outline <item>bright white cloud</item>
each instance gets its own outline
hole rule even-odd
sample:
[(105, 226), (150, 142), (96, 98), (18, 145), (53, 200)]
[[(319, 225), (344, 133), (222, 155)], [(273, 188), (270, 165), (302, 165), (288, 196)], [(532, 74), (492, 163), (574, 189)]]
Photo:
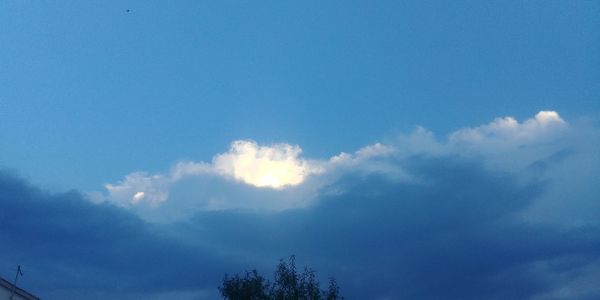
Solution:
[(303, 182), (308, 175), (322, 172), (322, 169), (299, 157), (302, 151), (300, 147), (287, 144), (276, 144), (268, 146), (259, 146), (255, 141), (235, 141), (228, 152), (223, 154), (217, 155), (213, 160), (213, 167), (218, 173), (257, 187), (268, 187), (278, 189), (299, 184)]
[[(326, 160), (309, 160), (301, 157), (302, 151), (299, 146), (284, 143), (267, 145), (262, 145), (250, 140), (234, 141), (228, 151), (215, 155), (210, 162), (181, 161), (177, 163), (165, 174), (149, 174), (142, 172), (131, 173), (120, 182), (106, 185), (106, 193), (102, 199), (138, 209), (151, 210), (159, 205), (166, 211), (185, 211), (184, 215), (190, 215), (189, 211), (232, 209), (257, 209), (278, 210), (308, 206), (316, 199), (322, 187), (332, 184), (339, 178), (349, 174), (366, 175), (375, 173), (383, 175), (390, 179), (419, 184), (419, 179), (411, 175), (400, 161), (409, 161), (414, 155), (476, 157), (492, 170), (515, 171), (522, 170), (536, 161), (549, 156), (564, 147), (561, 137), (570, 126), (554, 111), (541, 111), (531, 118), (521, 122), (512, 117), (497, 118), (491, 123), (476, 127), (461, 129), (451, 133), (446, 141), (437, 139), (432, 132), (419, 126), (412, 134), (400, 136), (389, 143), (376, 143), (349, 153), (343, 152)], [(166, 202), (173, 194), (175, 203)], [(91, 193), (94, 199), (99, 199), (98, 193)]]
[(556, 111), (541, 111), (533, 117), (521, 122), (512, 117), (497, 118), (493, 122), (477, 127), (461, 129), (449, 135), (448, 142), (445, 146), (451, 153), (467, 157), (480, 157), (486, 165), (494, 169), (516, 171), (537, 160), (551, 155), (563, 146), (562, 139), (569, 135), (570, 125), (562, 119)]
[(326, 163), (323, 163), (328, 175), (334, 179), (340, 175), (351, 173), (366, 175), (375, 173), (385, 175), (390, 179), (401, 180), (405, 180), (409, 179), (409, 175), (402, 169), (395, 165), (389, 163), (386, 158), (398, 155), (398, 150), (395, 146), (385, 145), (380, 143), (376, 143), (364, 147), (353, 153), (347, 153), (343, 152), (330, 158)]
[(137, 172), (128, 175), (121, 181), (116, 184), (106, 184), (105, 187), (108, 191), (110, 200), (111, 200), (125, 206), (137, 204), (144, 202), (148, 203), (152, 206), (156, 206), (168, 199), (168, 191), (169, 179), (161, 175), (149, 175), (144, 172)]
[(136, 203), (142, 200), (145, 196), (145, 192), (138, 192), (134, 194), (132, 201), (134, 203)]
[[(125, 179), (115, 184), (105, 184), (108, 194), (108, 200), (127, 206), (147, 203), (151, 206), (157, 206), (168, 199), (171, 186), (175, 183), (188, 177), (206, 175), (219, 176), (241, 182), (259, 188), (269, 188), (279, 190), (301, 184), (310, 175), (321, 173), (325, 170), (318, 162), (305, 160), (300, 157), (302, 151), (300, 147), (282, 143), (264, 146), (250, 140), (239, 140), (232, 143), (229, 151), (215, 156), (210, 164), (202, 162), (184, 161), (175, 164), (167, 175), (150, 175), (144, 172), (137, 172), (127, 175)], [(94, 199), (99, 198), (95, 194)]]
[(392, 154), (395, 152), (395, 148), (391, 146), (384, 145), (380, 143), (375, 144), (366, 146), (360, 149), (353, 154), (342, 152), (337, 155), (332, 157), (329, 162), (335, 165), (342, 165), (340, 164), (353, 165), (359, 164), (371, 158), (387, 156)]
[(567, 123), (554, 111), (539, 111), (535, 116), (520, 123), (513, 117), (508, 117), (498, 118), (488, 124), (478, 127), (459, 130), (451, 134), (449, 137), (450, 142), (457, 143), (509, 143), (513, 144), (526, 143), (534, 140), (543, 138), (567, 127)]

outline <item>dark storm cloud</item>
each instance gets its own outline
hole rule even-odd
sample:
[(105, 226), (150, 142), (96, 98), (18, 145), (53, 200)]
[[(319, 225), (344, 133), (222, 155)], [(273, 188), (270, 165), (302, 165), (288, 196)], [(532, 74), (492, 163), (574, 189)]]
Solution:
[(315, 206), (305, 209), (267, 215), (230, 212), (212, 212), (198, 215), (192, 228), (202, 229), (195, 234), (203, 234), (205, 242), (233, 252), (242, 257), (267, 261), (269, 257), (282, 257), (292, 252), (314, 266), (320, 266), (324, 275), (336, 275), (351, 299), (389, 298), (394, 299), (524, 299), (549, 293), (568, 284), (560, 276), (574, 273), (582, 267), (598, 262), (600, 250), (600, 229), (596, 227), (580, 227), (567, 230), (556, 227), (523, 223), (517, 215), (532, 203), (544, 189), (545, 183), (537, 182), (522, 184), (510, 175), (486, 171), (476, 163), (450, 158), (434, 159), (419, 157), (413, 157), (402, 164), (419, 179), (419, 183), (402, 183), (377, 175), (358, 177), (349, 176), (336, 183), (331, 190), (345, 190), (342, 194), (324, 197)]
[[(200, 212), (191, 220), (168, 224), (151, 224), (124, 210), (108, 205), (91, 204), (75, 192), (53, 195), (41, 191), (6, 173), (0, 175), (0, 236), (2, 257), (28, 265), (33, 274), (43, 274), (27, 284), (56, 299), (70, 291), (96, 291), (98, 299), (117, 293), (125, 299), (135, 298), (132, 293), (155, 293), (206, 289), (214, 293), (223, 272), (240, 272), (255, 267), (268, 276), (278, 259), (296, 253), (300, 265), (311, 265), (324, 280), (328, 276), (336, 276), (347, 299), (560, 299), (556, 291), (560, 289), (564, 298), (592, 299), (599, 296), (598, 290), (586, 283), (600, 275), (600, 228), (593, 224), (568, 227), (526, 222), (519, 216), (547, 190), (549, 182), (530, 179), (526, 182), (509, 173), (493, 172), (473, 160), (448, 157), (413, 156), (404, 159), (390, 158), (386, 164), (406, 170), (413, 179), (407, 181), (375, 173), (347, 175), (321, 190), (319, 197), (311, 207), (280, 212), (251, 212), (240, 210)], [(182, 299), (194, 298), (188, 294), (175, 296)]]
[(201, 249), (187, 247), (178, 241), (160, 234), (158, 230), (130, 213), (110, 205), (99, 205), (89, 202), (76, 192), (60, 194), (49, 194), (29, 185), (7, 172), (0, 172), (0, 255), (3, 259), (3, 266), (20, 263), (29, 269), (25, 284), (44, 294), (68, 295), (74, 291), (81, 290), (83, 295), (97, 291), (110, 291), (115, 294), (183, 289), (213, 288), (219, 277), (209, 278), (206, 274), (218, 274), (216, 265), (220, 268), (227, 265)]

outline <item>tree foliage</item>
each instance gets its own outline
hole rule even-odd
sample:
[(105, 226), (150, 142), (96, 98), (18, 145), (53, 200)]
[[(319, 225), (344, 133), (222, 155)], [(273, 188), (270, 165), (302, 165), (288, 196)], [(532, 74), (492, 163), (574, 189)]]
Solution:
[(291, 256), (287, 262), (281, 259), (277, 266), (272, 283), (268, 281), (255, 270), (249, 272), (243, 277), (236, 274), (231, 277), (225, 274), (222, 285), (218, 288), (224, 299), (235, 300), (333, 300), (344, 299), (340, 295), (339, 288), (334, 278), (330, 278), (329, 285), (327, 290), (321, 290), (314, 271), (306, 266), (302, 273), (298, 273), (295, 263), (295, 257)]

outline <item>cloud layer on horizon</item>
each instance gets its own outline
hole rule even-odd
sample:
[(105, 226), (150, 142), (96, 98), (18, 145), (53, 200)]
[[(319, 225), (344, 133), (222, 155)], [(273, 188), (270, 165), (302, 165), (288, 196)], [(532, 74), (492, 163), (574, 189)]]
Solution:
[[(143, 172), (135, 172), (128, 175), (120, 182), (106, 185), (106, 192), (94, 192), (87, 194), (97, 202), (108, 201), (127, 207), (149, 221), (172, 221), (187, 218), (199, 211), (233, 209), (265, 210), (276, 211), (313, 205), (324, 187), (331, 184), (346, 174), (382, 174), (399, 182), (419, 182), (419, 178), (394, 161), (417, 155), (432, 157), (456, 156), (481, 161), (483, 165), (494, 171), (512, 172), (524, 178), (543, 174), (531, 175), (537, 165), (539, 171), (543, 160), (554, 157), (556, 162), (551, 169), (545, 168), (543, 177), (561, 176), (555, 170), (565, 165), (558, 161), (560, 156), (573, 162), (579, 159), (593, 159), (593, 145), (586, 145), (581, 139), (594, 139), (595, 132), (578, 125), (574, 127), (565, 121), (555, 111), (541, 111), (532, 118), (519, 122), (511, 117), (498, 118), (488, 124), (456, 130), (443, 139), (438, 138), (431, 132), (420, 126), (413, 132), (385, 142), (366, 146), (352, 153), (343, 152), (326, 160), (302, 159), (300, 147), (282, 143), (262, 146), (251, 140), (234, 141), (227, 152), (215, 155), (210, 163), (189, 161), (178, 162), (166, 173), (150, 174)], [(582, 130), (588, 130), (588, 137), (581, 137)]]
[[(26, 286), (46, 299), (63, 299), (85, 294), (94, 299), (104, 299), (108, 296), (126, 299), (172, 296), (182, 299), (212, 299), (218, 296), (216, 289), (224, 272), (241, 272), (253, 268), (268, 276), (278, 259), (297, 254), (299, 264), (312, 266), (322, 278), (335, 276), (348, 299), (598, 299), (600, 292), (594, 280), (600, 276), (600, 210), (598, 181), (600, 170), (598, 129), (588, 124), (565, 122), (557, 114), (543, 112), (521, 123), (503, 117), (487, 125), (459, 130), (445, 139), (437, 139), (433, 133), (421, 128), (410, 134), (321, 161), (301, 159), (299, 149), (253, 144), (255, 150), (267, 147), (280, 150), (274, 154), (250, 154), (250, 160), (262, 165), (261, 159), (272, 160), (291, 166), (290, 172), (297, 172), (302, 165), (318, 171), (305, 175), (300, 183), (282, 188), (259, 188), (229, 173), (225, 176), (215, 171), (216, 158), (210, 163), (182, 162), (165, 174), (131, 174), (119, 186), (136, 186), (122, 193), (127, 205), (114, 201), (92, 202), (79, 193), (49, 194), (6, 172), (0, 172), (0, 246), (0, 255), (6, 258), (2, 270), (13, 269), (9, 262), (20, 262), (28, 269)], [(147, 199), (136, 204), (130, 203), (140, 191), (147, 197), (166, 192), (168, 197), (153, 204)], [(236, 154), (247, 152), (231, 150), (221, 156), (236, 164)]]

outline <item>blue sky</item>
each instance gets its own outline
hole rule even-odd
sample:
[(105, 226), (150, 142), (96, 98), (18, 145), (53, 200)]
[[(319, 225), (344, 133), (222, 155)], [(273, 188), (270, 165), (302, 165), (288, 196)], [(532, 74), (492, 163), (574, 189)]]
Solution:
[[(1, 1), (0, 8), (0, 203), (6, 210), (0, 216), (3, 243), (0, 276), (8, 277), (18, 262), (33, 270), (27, 287), (46, 299), (59, 299), (87, 292), (100, 299), (109, 295), (112, 282), (99, 279), (112, 276), (122, 287), (123, 299), (134, 299), (158, 281), (165, 283), (143, 297), (212, 298), (222, 274), (256, 266), (266, 271), (280, 258), (296, 253), (300, 261), (337, 278), (349, 298), (414, 299), (452, 298), (459, 299), (550, 299), (598, 297), (600, 291), (586, 282), (600, 274), (598, 182), (600, 167), (597, 151), (600, 146), (600, 4), (593, 1), (549, 1), (459, 2), (437, 1), (323, 2), (143, 1), (61, 2)], [(150, 272), (144, 264), (163, 253), (173, 258), (174, 266), (163, 274)], [(169, 281), (171, 273), (181, 272), (199, 280)], [(132, 274), (117, 275), (120, 263), (130, 264)], [(514, 280), (514, 274), (529, 274), (531, 279)], [(45, 256), (29, 247), (47, 249), (51, 255)], [(466, 284), (474, 276), (482, 281), (473, 286)], [(447, 256), (436, 251), (437, 247), (449, 249)], [(133, 280), (135, 271), (149, 276)], [(445, 269), (433, 275), (437, 263)], [(566, 238), (576, 246), (564, 248)], [(53, 278), (60, 271), (65, 281)], [(465, 260), (476, 255), (477, 263)]]

